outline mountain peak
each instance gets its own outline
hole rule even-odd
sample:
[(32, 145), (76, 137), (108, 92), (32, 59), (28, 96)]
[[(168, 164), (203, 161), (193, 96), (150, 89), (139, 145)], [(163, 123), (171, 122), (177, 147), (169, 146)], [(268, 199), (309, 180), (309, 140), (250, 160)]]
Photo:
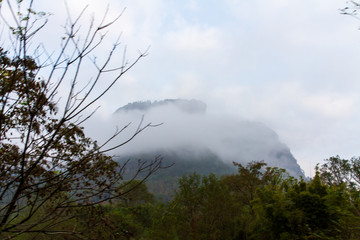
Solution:
[[(226, 163), (230, 163), (234, 161), (245, 165), (252, 161), (264, 161), (271, 167), (276, 167), (284, 168), (293, 176), (303, 176), (303, 172), (289, 149), (285, 144), (281, 142), (277, 134), (273, 130), (262, 123), (242, 120), (234, 116), (214, 114), (206, 114), (206, 104), (197, 100), (171, 99), (166, 99), (159, 101), (142, 101), (130, 103), (120, 108), (115, 112), (114, 117), (118, 119), (126, 119), (130, 122), (142, 115), (146, 115), (146, 120), (152, 122), (165, 123), (153, 131), (148, 131), (143, 133), (136, 137), (133, 142), (125, 145), (122, 149), (122, 154), (132, 155), (135, 154), (151, 154), (158, 155), (168, 151), (175, 152), (185, 159), (195, 159), (195, 156), (203, 156), (204, 150), (208, 150)], [(187, 149), (191, 154), (187, 155)]]
[(190, 114), (202, 114), (206, 113), (206, 109), (207, 107), (205, 103), (201, 101), (193, 99), (189, 100), (183, 99), (167, 99), (163, 100), (157, 101), (150, 102), (152, 101), (140, 101), (129, 103), (119, 108), (114, 112), (116, 113), (134, 111), (139, 111), (146, 112), (153, 109), (160, 107), (169, 106), (173, 107), (181, 111), (182, 112)]

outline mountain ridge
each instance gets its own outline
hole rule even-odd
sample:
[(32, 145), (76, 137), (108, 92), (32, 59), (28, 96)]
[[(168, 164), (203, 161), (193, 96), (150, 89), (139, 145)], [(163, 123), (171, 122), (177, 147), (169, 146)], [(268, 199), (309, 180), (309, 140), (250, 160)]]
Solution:
[(207, 106), (204, 102), (197, 100), (193, 99), (189, 100), (183, 99), (163, 99), (165, 100), (153, 101), (153, 102), (149, 100), (147, 101), (138, 101), (130, 103), (127, 104), (119, 108), (115, 111), (115, 114), (123, 112), (134, 111), (136, 110), (141, 111), (148, 111), (155, 108), (171, 105), (175, 107), (184, 112), (192, 114), (196, 113), (198, 114), (202, 114), (206, 113)]
[(304, 173), (298, 164), (287, 145), (281, 142), (276, 132), (262, 123), (240, 120), (236, 118), (230, 118), (222, 116), (215, 116), (206, 114), (206, 104), (198, 100), (172, 99), (167, 99), (159, 101), (147, 101), (130, 103), (122, 107), (118, 108), (114, 114), (119, 117), (136, 112), (145, 116), (153, 122), (164, 122), (165, 124), (157, 128), (152, 131), (140, 134), (130, 143), (126, 145), (122, 153), (127, 156), (137, 156), (143, 154), (163, 155), (165, 153), (172, 152), (177, 154), (176, 159), (196, 159), (199, 154), (201, 157), (204, 152), (209, 151), (219, 159), (225, 163), (230, 164), (234, 161), (245, 165), (252, 161), (264, 161), (271, 167), (277, 167), (286, 169), (293, 177), (304, 177)]

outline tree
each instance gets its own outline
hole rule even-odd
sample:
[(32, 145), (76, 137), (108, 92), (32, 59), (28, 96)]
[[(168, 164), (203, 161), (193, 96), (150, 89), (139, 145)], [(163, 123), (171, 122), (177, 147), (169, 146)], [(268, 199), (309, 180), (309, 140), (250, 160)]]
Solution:
[(360, 8), (360, 3), (359, 1), (349, 0), (351, 1), (347, 1), (347, 6), (341, 9), (340, 10), (341, 13), (345, 15), (349, 15), (357, 18), (357, 15)]
[[(124, 195), (118, 200), (112, 203), (99, 206), (90, 209), (90, 212), (87, 208), (81, 218), (75, 219), (78, 225), (82, 224), (79, 228), (83, 227), (85, 231), (89, 233), (86, 237), (86, 239), (112, 239), (116, 240), (125, 239), (139, 239), (144, 234), (145, 230), (151, 227), (156, 203), (153, 195), (148, 192), (146, 185), (143, 183), (133, 191), (132, 191)], [(134, 180), (131, 184), (138, 184), (138, 182)], [(132, 187), (131, 185), (127, 187)]]
[(350, 159), (342, 159), (338, 156), (334, 157), (331, 157), (325, 160), (325, 163), (321, 166), (320, 170), (320, 174), (322, 181), (326, 182), (326, 184), (340, 186), (341, 184), (345, 184), (352, 188), (359, 189), (360, 185), (360, 157), (354, 157)]
[(339, 189), (345, 192), (348, 196), (348, 200), (351, 207), (351, 211), (355, 216), (360, 217), (360, 200), (359, 196), (360, 192), (360, 157), (353, 157), (350, 159), (343, 159), (338, 156), (325, 159), (325, 163), (319, 168), (319, 177), (321, 181), (330, 186), (334, 188)]
[[(124, 145), (145, 129), (156, 125), (144, 124), (142, 120), (136, 130), (131, 136), (120, 144), (110, 145), (117, 136), (126, 130), (129, 124), (118, 130), (101, 145), (84, 134), (82, 124), (94, 114), (93, 108), (115, 83), (142, 58), (146, 56), (146, 52), (140, 54), (136, 59), (128, 63), (124, 52), (124, 61), (118, 66), (112, 67), (114, 57), (119, 47), (119, 42), (115, 42), (102, 63), (89, 56), (101, 46), (106, 36), (106, 32), (121, 15), (111, 21), (106, 21), (106, 14), (97, 26), (93, 18), (84, 36), (79, 36), (80, 24), (85, 8), (74, 21), (69, 14), (64, 28), (65, 33), (56, 55), (48, 54), (42, 43), (35, 43), (34, 38), (45, 26), (49, 18), (45, 12), (38, 12), (33, 8), (34, 0), (0, 1), (0, 10), (10, 12), (11, 20), (1, 13), (2, 21), (10, 31), (9, 48), (0, 47), (0, 207), (0, 237), (10, 239), (25, 233), (42, 234), (81, 234), (75, 231), (63, 230), (58, 226), (74, 217), (77, 208), (93, 206), (127, 194), (147, 179), (150, 175), (161, 167), (161, 157), (150, 161), (138, 161), (138, 167), (133, 176), (124, 184), (120, 184), (123, 180), (123, 175), (127, 163), (121, 164), (114, 161), (106, 153)], [(92, 66), (96, 74), (85, 84), (79, 73)], [(99, 89), (99, 82), (112, 76), (106, 87)], [(58, 92), (63, 92), (66, 86), (70, 86), (62, 96), (57, 96)], [(141, 180), (133, 184), (134, 180), (143, 172)]]
[(322, 181), (318, 166), (314, 178), (308, 181), (301, 178), (297, 179), (288, 175), (284, 170), (274, 167), (269, 167), (262, 169), (266, 164), (262, 162), (251, 162), (245, 167), (238, 163), (238, 173), (219, 178), (212, 174), (208, 176), (203, 176), (196, 174), (186, 175), (179, 179), (179, 187), (172, 202), (156, 206), (150, 212), (152, 224), (141, 224), (146, 227), (139, 239), (255, 239), (259, 240), (276, 239), (359, 239), (360, 235), (359, 227), (360, 217), (355, 213), (353, 201), (359, 198), (359, 194), (353, 195), (350, 186), (345, 184), (338, 185), (328, 185)]
[(292, 178), (283, 179), (281, 184), (269, 185), (259, 188), (257, 192), (257, 196), (254, 201), (254, 207), (257, 218), (257, 229), (254, 231), (255, 239), (359, 239), (358, 227), (359, 218), (353, 214), (353, 209), (349, 201), (349, 196), (346, 189), (346, 185), (336, 186), (330, 186), (321, 182), (320, 173), (317, 168), (315, 177), (309, 182)]
[(220, 239), (232, 239), (235, 235), (235, 223), (236, 211), (234, 202), (226, 185), (217, 177), (213, 173), (206, 177), (195, 173), (189, 175), (185, 175), (179, 179), (179, 187), (173, 200), (162, 208), (159, 209), (160, 215), (158, 216), (154, 215), (154, 223), (148, 234), (145, 239), (209, 239), (213, 240)]
[(175, 195), (174, 201), (176, 208), (176, 212), (182, 213), (177, 215), (177, 220), (183, 228), (177, 233), (180, 235), (185, 236), (189, 239), (199, 239), (199, 231), (198, 227), (199, 223), (199, 219), (201, 215), (201, 207), (203, 200), (203, 190), (202, 185), (201, 176), (195, 173), (188, 176), (184, 175), (183, 177), (179, 179), (179, 188)]
[(268, 186), (272, 188), (282, 183), (287, 174), (284, 169), (280, 169), (275, 167), (266, 167), (266, 163), (262, 161), (253, 161), (244, 166), (239, 163), (234, 162), (233, 164), (238, 168), (238, 173), (222, 177), (222, 180), (229, 189), (232, 197), (233, 197), (236, 204), (233, 211), (237, 213), (236, 220), (237, 223), (236, 230), (237, 239), (257, 239), (256, 235), (263, 235), (260, 227), (258, 223), (258, 219), (254, 207), (255, 201), (258, 197), (259, 189), (262, 189)]
[(238, 173), (233, 175), (225, 176), (223, 180), (229, 188), (233, 195), (237, 197), (239, 201), (241, 201), (243, 205), (251, 206), (251, 203), (255, 196), (257, 188), (263, 186), (267, 184), (271, 184), (275, 185), (280, 183), (287, 174), (284, 169), (280, 169), (276, 167), (266, 167), (266, 169), (263, 169), (267, 164), (262, 161), (253, 161), (248, 163), (246, 167), (239, 163), (234, 162), (233, 164), (238, 168)]

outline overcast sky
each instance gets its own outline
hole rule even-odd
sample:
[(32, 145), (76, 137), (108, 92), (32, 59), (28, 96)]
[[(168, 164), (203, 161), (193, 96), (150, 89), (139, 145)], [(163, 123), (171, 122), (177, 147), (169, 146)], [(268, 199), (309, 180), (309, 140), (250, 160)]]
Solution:
[[(88, 3), (88, 13), (94, 13), (96, 18), (100, 19), (108, 2), (110, 6), (109, 17), (116, 15), (127, 8), (120, 20), (112, 29), (109, 42), (122, 32), (122, 42), (127, 45), (129, 58), (136, 56), (138, 50), (145, 50), (150, 45), (149, 55), (135, 66), (102, 100), (100, 113), (104, 115), (112, 113), (119, 107), (129, 102), (143, 100), (158, 100), (169, 98), (199, 99), (207, 103), (209, 113), (233, 115), (243, 119), (259, 121), (274, 129), (278, 134), (282, 142), (286, 143), (308, 176), (316, 164), (326, 158), (336, 155), (346, 158), (360, 155), (360, 83), (359, 79), (360, 51), (360, 21), (352, 17), (339, 14), (339, 9), (346, 6), (346, 0), (226, 0), (222, 1), (208, 0), (102, 0), (77, 0), (67, 2), (71, 10), (75, 15)], [(60, 36), (62, 32), (61, 25), (64, 21), (64, 2), (40, 0), (38, 5), (45, 10), (54, 14), (46, 31), (47, 40)]]

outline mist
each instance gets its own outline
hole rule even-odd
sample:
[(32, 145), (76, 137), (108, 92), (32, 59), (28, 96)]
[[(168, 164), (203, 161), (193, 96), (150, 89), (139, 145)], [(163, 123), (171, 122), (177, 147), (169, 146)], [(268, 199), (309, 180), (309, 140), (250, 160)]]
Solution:
[(117, 129), (121, 129), (130, 123), (108, 146), (110, 148), (124, 142), (134, 134), (137, 129), (145, 126), (150, 123), (157, 126), (147, 128), (126, 144), (110, 153), (115, 156), (146, 154), (151, 153), (155, 155), (160, 155), (165, 152), (181, 152), (185, 150), (195, 155), (210, 151), (215, 154), (226, 163), (239, 162), (243, 164), (253, 161), (264, 161), (270, 166), (285, 168), (293, 176), (303, 176), (302, 170), (286, 145), (281, 143), (277, 134), (262, 123), (247, 121), (234, 116), (210, 114), (206, 113), (206, 105), (200, 101), (192, 100), (166, 100), (158, 102), (142, 102), (142, 107), (137, 107), (131, 104), (121, 108), (110, 116), (100, 116), (90, 119), (85, 126), (86, 133), (101, 144), (114, 134)]

